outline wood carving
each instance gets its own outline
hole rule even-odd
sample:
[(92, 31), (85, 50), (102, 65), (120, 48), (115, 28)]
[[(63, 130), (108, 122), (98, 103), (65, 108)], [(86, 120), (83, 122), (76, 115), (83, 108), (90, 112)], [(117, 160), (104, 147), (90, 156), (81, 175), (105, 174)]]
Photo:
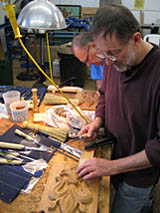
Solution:
[[(95, 90), (85, 90), (83, 91), (77, 92), (77, 94), (67, 93), (67, 97), (71, 99), (72, 101), (75, 100), (76, 100), (76, 102), (72, 102), (79, 106), (81, 110), (95, 110), (96, 108), (96, 107), (98, 100), (98, 96)], [(59, 93), (56, 93), (57, 96), (63, 96)], [(66, 104), (65, 102), (64, 104)]]
[(83, 110), (95, 110), (96, 108), (97, 103), (98, 99), (98, 97), (96, 93), (96, 91), (92, 90), (94, 91), (90, 91), (86, 90), (87, 91), (84, 91), (79, 94), (77, 94), (78, 97), (80, 102), (79, 105), (79, 107)]
[[(70, 159), (66, 159), (64, 160), (62, 155), (56, 155), (55, 164), (54, 162), (52, 168), (50, 171), (50, 175), (49, 177), (39, 205), (38, 211), (42, 210), (46, 213), (97, 213), (98, 203), (99, 180), (88, 181), (78, 178), (76, 172), (78, 164)], [(61, 162), (60, 164), (57, 162)]]
[(61, 171), (61, 172), (56, 178), (56, 183), (54, 187), (49, 192), (48, 197), (52, 202), (51, 206), (47, 209), (51, 212), (57, 208), (59, 208), (60, 212), (63, 213), (75, 213), (75, 211), (80, 212), (86, 212), (87, 208), (86, 209), (86, 205), (92, 202), (93, 198), (92, 193), (88, 190), (87, 186), (87, 182), (82, 181), (78, 180), (77, 176), (75, 172), (76, 167), (74, 167), (70, 169), (72, 170), (68, 170), (66, 169)]

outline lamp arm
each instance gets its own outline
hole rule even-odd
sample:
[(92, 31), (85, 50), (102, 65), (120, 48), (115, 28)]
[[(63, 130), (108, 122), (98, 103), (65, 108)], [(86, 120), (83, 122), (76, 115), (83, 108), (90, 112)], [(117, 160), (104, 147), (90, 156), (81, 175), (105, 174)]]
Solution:
[(15, 11), (14, 9), (15, 5), (10, 3), (10, 0), (2, 0), (3, 5), (2, 9), (3, 7), (3, 11), (4, 9), (6, 13), (8, 18), (9, 18), (12, 28), (14, 32), (15, 38), (21, 38), (22, 36), (20, 33), (19, 27), (18, 27), (16, 19)]

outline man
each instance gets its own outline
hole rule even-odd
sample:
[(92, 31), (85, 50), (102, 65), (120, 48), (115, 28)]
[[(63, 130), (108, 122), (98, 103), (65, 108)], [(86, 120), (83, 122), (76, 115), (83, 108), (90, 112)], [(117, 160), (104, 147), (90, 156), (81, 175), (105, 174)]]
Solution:
[(99, 8), (93, 20), (93, 25), (92, 32), (97, 48), (104, 54), (106, 63), (108, 67), (104, 66), (104, 74), (101, 88), (99, 89), (100, 94), (99, 101), (97, 106), (95, 120), (80, 131), (79, 136), (87, 132), (88, 140), (95, 138), (100, 127), (104, 126), (106, 133), (108, 132), (115, 136), (117, 141), (114, 146), (112, 160), (108, 160), (99, 158), (93, 158), (83, 163), (77, 170), (78, 175), (84, 179), (90, 179), (109, 175), (116, 190), (112, 208), (112, 213), (131, 213), (150, 212), (152, 204), (151, 196), (153, 189), (159, 178), (160, 157), (160, 73), (160, 48), (143, 41), (138, 22), (129, 10), (125, 6), (111, 5), (104, 8)]
[(100, 88), (103, 77), (103, 61), (104, 61), (101, 55), (98, 55), (96, 48), (96, 46), (93, 40), (92, 34), (88, 32), (84, 32), (86, 33), (82, 33), (74, 37), (73, 41), (72, 42), (72, 49), (73, 53), (82, 63), (86, 63), (87, 66), (91, 66), (91, 78), (92, 80), (96, 80), (96, 84), (97, 90)]

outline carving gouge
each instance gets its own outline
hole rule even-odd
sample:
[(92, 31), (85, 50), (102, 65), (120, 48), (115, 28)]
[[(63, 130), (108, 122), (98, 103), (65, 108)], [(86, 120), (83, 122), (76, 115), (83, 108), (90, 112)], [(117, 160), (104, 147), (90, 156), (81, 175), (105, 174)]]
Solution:
[(43, 146), (41, 147), (47, 150), (45, 151), (49, 151), (52, 152), (53, 150), (47, 146), (46, 146), (42, 144), (37, 140), (29, 135), (18, 129), (16, 129), (15, 132), (17, 135), (21, 136), (30, 141), (33, 142), (33, 143), (38, 145), (39, 146)]
[(23, 150), (34, 151), (44, 151), (42, 152), (47, 151), (46, 149), (38, 148), (31, 147), (27, 147), (21, 144), (12, 143), (6, 142), (0, 142), (0, 148), (9, 149)]
[[(67, 152), (79, 158), (80, 158), (81, 150), (77, 149), (78, 148), (73, 148), (72, 146), (64, 144), (58, 141), (53, 140), (52, 145), (55, 148), (63, 149), (62, 150)], [(18, 129), (16, 129), (15, 132), (17, 134), (27, 139), (27, 140), (31, 141), (36, 144), (40, 146), (43, 146), (41, 147), (47, 150), (45, 151), (54, 151), (51, 148), (44, 145), (39, 142), (35, 139), (25, 133)], [(52, 139), (51, 136), (50, 139)]]
[(56, 149), (56, 151), (66, 156), (67, 157), (68, 157), (73, 160), (77, 162), (79, 162), (79, 160), (77, 160), (77, 159), (73, 157), (68, 154), (64, 153), (66, 152), (61, 151), (58, 149)]
[(107, 137), (93, 141), (86, 142), (85, 140), (84, 146), (85, 150), (88, 150), (93, 149), (97, 147), (97, 145), (112, 144), (115, 142), (115, 138), (112, 136), (113, 137), (109, 136)]
[(52, 137), (48, 137), (52, 140), (54, 140), (52, 142), (52, 146), (55, 148), (60, 149), (69, 153), (74, 156), (78, 158), (80, 158), (80, 156), (81, 152), (83, 151), (77, 148), (75, 148), (71, 146), (58, 141), (55, 141)]
[(18, 129), (16, 129), (15, 132), (17, 135), (21, 136), (30, 141), (34, 142), (35, 144), (39, 143), (30, 136)]
[(72, 142), (83, 139), (87, 138), (87, 134), (86, 133), (80, 136), (78, 136), (68, 141), (69, 143)]
[(0, 164), (7, 164), (20, 165), (25, 164), (25, 162), (20, 160), (11, 160), (3, 158), (0, 158)]
[(25, 155), (18, 153), (20, 152), (7, 150), (0, 149), (0, 156), (2, 156), (8, 158), (12, 158), (13, 160), (13, 158), (18, 160), (22, 159), (20, 160), (25, 159), (26, 159), (31, 161), (36, 160), (32, 158)]

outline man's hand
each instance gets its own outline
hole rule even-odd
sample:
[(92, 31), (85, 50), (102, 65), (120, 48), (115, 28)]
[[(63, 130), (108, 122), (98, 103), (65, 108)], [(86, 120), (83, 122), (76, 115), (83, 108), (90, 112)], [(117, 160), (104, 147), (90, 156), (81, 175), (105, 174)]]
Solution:
[(112, 175), (116, 173), (114, 166), (112, 161), (103, 159), (101, 158), (92, 158), (86, 161), (81, 165), (79, 167), (77, 170), (77, 172), (78, 176), (86, 180), (104, 176)]
[(102, 123), (102, 122), (101, 118), (97, 117), (96, 119), (95, 117), (95, 120), (89, 124), (83, 127), (78, 134), (78, 136), (80, 136), (84, 134), (87, 134), (87, 139), (85, 140), (92, 140), (96, 138), (98, 132), (100, 127), (101, 127)]
[(100, 158), (92, 158), (86, 161), (81, 165), (79, 167), (77, 170), (77, 172), (78, 176), (83, 178), (84, 179), (90, 179), (104, 176), (108, 176), (126, 172), (144, 169), (147, 168), (152, 167), (152, 166), (146, 155), (145, 150), (143, 150), (133, 155), (131, 155), (127, 157), (121, 158), (114, 160), (108, 160)]

